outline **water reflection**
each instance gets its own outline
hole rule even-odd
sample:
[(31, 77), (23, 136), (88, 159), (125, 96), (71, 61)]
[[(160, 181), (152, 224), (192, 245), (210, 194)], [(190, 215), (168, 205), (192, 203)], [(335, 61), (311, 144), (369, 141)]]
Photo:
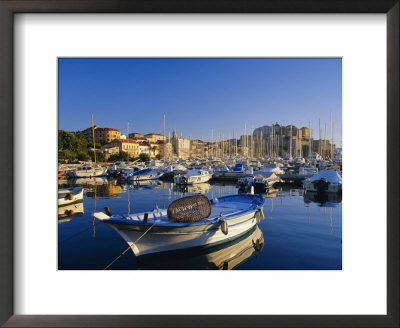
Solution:
[[(137, 258), (130, 252), (125, 253), (114, 265), (114, 269), (233, 269), (278, 269), (319, 269), (340, 270), (342, 257), (341, 239), (342, 235), (342, 204), (340, 195), (330, 194), (320, 196), (314, 193), (305, 193), (300, 189), (281, 185), (278, 189), (271, 189), (262, 194), (266, 201), (263, 211), (266, 219), (260, 222), (257, 229), (240, 239), (203, 252), (183, 252), (177, 254)], [(60, 269), (88, 269), (101, 270), (127, 248), (126, 244), (113, 229), (93, 218), (93, 212), (103, 211), (104, 207), (110, 207), (113, 213), (125, 214), (147, 211), (155, 207), (166, 208), (173, 200), (192, 194), (202, 193), (211, 198), (240, 193), (236, 184), (224, 182), (212, 182), (189, 188), (179, 188), (168, 182), (150, 181), (146, 183), (122, 184), (118, 179), (79, 179), (65, 182), (59, 186), (72, 187), (75, 181), (84, 187), (84, 202), (72, 205), (84, 207), (84, 211), (75, 210), (72, 216), (65, 209), (59, 213), (58, 224), (59, 254), (58, 261)], [(268, 243), (264, 248), (263, 237)], [(246, 193), (253, 192), (249, 188)]]
[(58, 180), (58, 184), (72, 185), (79, 186), (83, 186), (100, 185), (109, 183), (109, 181), (113, 181), (106, 178), (108, 177), (93, 177), (91, 178), (84, 178), (66, 179), (62, 179)]
[(83, 201), (78, 203), (70, 204), (71, 205), (66, 205), (58, 207), (58, 218), (63, 218), (67, 217), (83, 215), (84, 213)]
[(342, 200), (342, 195), (338, 193), (323, 193), (311, 192), (307, 192), (303, 194), (304, 199), (304, 203), (308, 204), (312, 202), (317, 203), (322, 207), (336, 207)]
[(141, 189), (151, 189), (158, 188), (161, 186), (161, 182), (158, 180), (144, 180), (142, 181), (135, 181), (130, 183), (129, 185), (133, 187), (132, 188), (140, 190)]
[(175, 192), (179, 192), (183, 194), (189, 193), (198, 194), (205, 194), (209, 192), (211, 188), (211, 185), (208, 183), (198, 183), (200, 184), (186, 185), (174, 185), (173, 187), (173, 191)]
[(205, 269), (216, 270), (231, 270), (251, 257), (254, 253), (258, 253), (262, 251), (264, 244), (263, 232), (256, 226), (244, 235), (233, 241), (201, 251), (187, 251), (173, 252), (161, 255), (145, 256), (138, 258), (137, 269), (168, 270), (201, 270)]
[(115, 184), (111, 181), (110, 181), (106, 184), (102, 184), (86, 185), (86, 188), (83, 189), (86, 190), (86, 196), (92, 198), (106, 197), (117, 198), (120, 193), (122, 192), (122, 188), (121, 185), (117, 185)]

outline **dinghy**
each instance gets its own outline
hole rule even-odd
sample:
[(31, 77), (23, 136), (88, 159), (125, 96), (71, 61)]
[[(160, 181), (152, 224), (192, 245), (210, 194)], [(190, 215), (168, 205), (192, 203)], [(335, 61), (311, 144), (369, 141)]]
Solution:
[(196, 195), (178, 199), (171, 203), (167, 209), (155, 209), (149, 212), (139, 213), (128, 215), (112, 215), (107, 207), (106, 210), (107, 214), (102, 212), (93, 213), (95, 218), (108, 224), (117, 231), (128, 244), (136, 256), (172, 251), (182, 249), (204, 248), (221, 244), (238, 238), (250, 230), (264, 217), (262, 208), (266, 200), (261, 195), (234, 195), (221, 197), (210, 200), (205, 195)]
[(58, 206), (68, 205), (73, 203), (78, 202), (83, 200), (83, 188), (81, 187), (74, 187), (76, 188), (71, 188), (59, 189), (58, 192)]

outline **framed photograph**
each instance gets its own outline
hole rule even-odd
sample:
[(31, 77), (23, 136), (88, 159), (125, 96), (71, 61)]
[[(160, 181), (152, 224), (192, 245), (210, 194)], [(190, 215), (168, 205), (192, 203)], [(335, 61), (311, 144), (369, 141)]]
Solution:
[(180, 3), (95, 1), (83, 4), (64, 1), (0, 1), (2, 62), (2, 145), (6, 155), (1, 169), (3, 217), (0, 221), (1, 245), (1, 323), (5, 326), (191, 326), (208, 325), (257, 326), (398, 326), (398, 187), (398, 89), (399, 1), (352, 1), (345, 4), (332, 1), (301, 3), (295, 0), (282, 2)]

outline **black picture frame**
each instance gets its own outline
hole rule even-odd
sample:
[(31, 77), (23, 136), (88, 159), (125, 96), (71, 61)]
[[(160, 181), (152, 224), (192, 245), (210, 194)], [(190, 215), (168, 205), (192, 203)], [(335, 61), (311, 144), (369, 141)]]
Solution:
[[(218, 0), (91, 0), (87, 1), (61, 0), (40, 0), (36, 1), (0, 0), (0, 108), (1, 112), (0, 127), (0, 148), (3, 154), (3, 159), (0, 163), (0, 202), (1, 206), (0, 233), (0, 324), (6, 327), (140, 327), (172, 326), (179, 327), (217, 326), (242, 327), (367, 327), (399, 327), (399, 170), (399, 39), (399, 13), (400, 9), (399, 0)], [(201, 316), (176, 315), (166, 316), (94, 315), (14, 315), (13, 299), (13, 208), (14, 194), (13, 181), (14, 171), (13, 155), (14, 151), (13, 142), (14, 127), (13, 112), (13, 18), (15, 13), (385, 13), (387, 17), (387, 315), (315, 315), (301, 315), (283, 316), (277, 315)]]

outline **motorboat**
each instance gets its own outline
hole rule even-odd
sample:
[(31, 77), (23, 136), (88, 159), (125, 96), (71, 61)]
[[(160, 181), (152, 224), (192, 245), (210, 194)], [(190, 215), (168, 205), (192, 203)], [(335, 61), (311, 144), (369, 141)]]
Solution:
[(296, 156), (298, 157), (293, 158), (295, 159), (293, 160), (295, 165), (301, 165), (305, 164), (305, 159), (302, 157)]
[(228, 180), (237, 181), (241, 178), (246, 176), (253, 175), (253, 167), (249, 167), (248, 169), (245, 169), (243, 164), (241, 163), (236, 163), (233, 169), (227, 171), (225, 170), (214, 170), (213, 174), (213, 178), (217, 179), (218, 180)]
[(274, 165), (261, 167), (259, 171), (256, 171), (257, 174), (261, 174), (266, 173), (266, 174), (270, 173), (274, 173), (278, 175), (279, 174), (283, 174), (286, 172), (280, 168), (277, 164)]
[(78, 202), (83, 200), (83, 188), (81, 187), (75, 187), (73, 188), (69, 188), (59, 189), (58, 192), (58, 206), (68, 205), (73, 203)]
[(76, 170), (76, 168), (77, 167), (73, 166), (62, 165), (58, 167), (58, 175), (59, 177), (62, 176), (68, 175), (68, 172), (72, 172)]
[(303, 188), (305, 192), (311, 191), (312, 192), (317, 192), (321, 193), (323, 192), (342, 193), (342, 178), (339, 173), (335, 170), (322, 170), (317, 173), (310, 178), (306, 179), (303, 184)]
[(69, 170), (68, 175), (73, 178), (90, 178), (95, 177), (106, 176), (107, 174), (107, 168), (104, 168), (99, 165), (94, 165), (86, 164), (79, 167), (74, 171), (70, 171)]
[(264, 218), (263, 207), (265, 200), (261, 195), (240, 194), (220, 197), (209, 200), (205, 195), (197, 195), (180, 198), (172, 202), (167, 209), (160, 209), (156, 208), (148, 212), (113, 216), (109, 208), (105, 208), (106, 212), (94, 212), (94, 217), (115, 229), (128, 244), (136, 256), (186, 249), (201, 248), (214, 246), (231, 241), (241, 236), (250, 230)]
[(165, 167), (164, 172), (164, 173), (161, 178), (164, 179), (174, 179), (172, 178), (176, 175), (182, 174), (185, 174), (188, 170), (186, 167), (181, 164), (172, 164)]
[(209, 182), (208, 181), (212, 179), (212, 175), (209, 171), (205, 170), (188, 170), (187, 173), (174, 176), (174, 183), (177, 184), (184, 185)]
[(134, 182), (146, 180), (154, 180), (158, 179), (162, 176), (163, 172), (159, 169), (151, 168), (147, 168), (134, 172), (133, 173), (133, 174), (129, 176), (128, 180)]
[(254, 175), (249, 175), (241, 177), (238, 179), (238, 183), (239, 187), (244, 187), (244, 188), (252, 186), (254, 183)]
[(262, 174), (258, 174), (260, 175), (255, 176), (254, 181), (255, 190), (260, 188), (264, 189), (268, 189), (273, 187), (275, 183), (282, 182), (281, 178), (276, 175), (275, 173), (271, 172), (265, 172)]

